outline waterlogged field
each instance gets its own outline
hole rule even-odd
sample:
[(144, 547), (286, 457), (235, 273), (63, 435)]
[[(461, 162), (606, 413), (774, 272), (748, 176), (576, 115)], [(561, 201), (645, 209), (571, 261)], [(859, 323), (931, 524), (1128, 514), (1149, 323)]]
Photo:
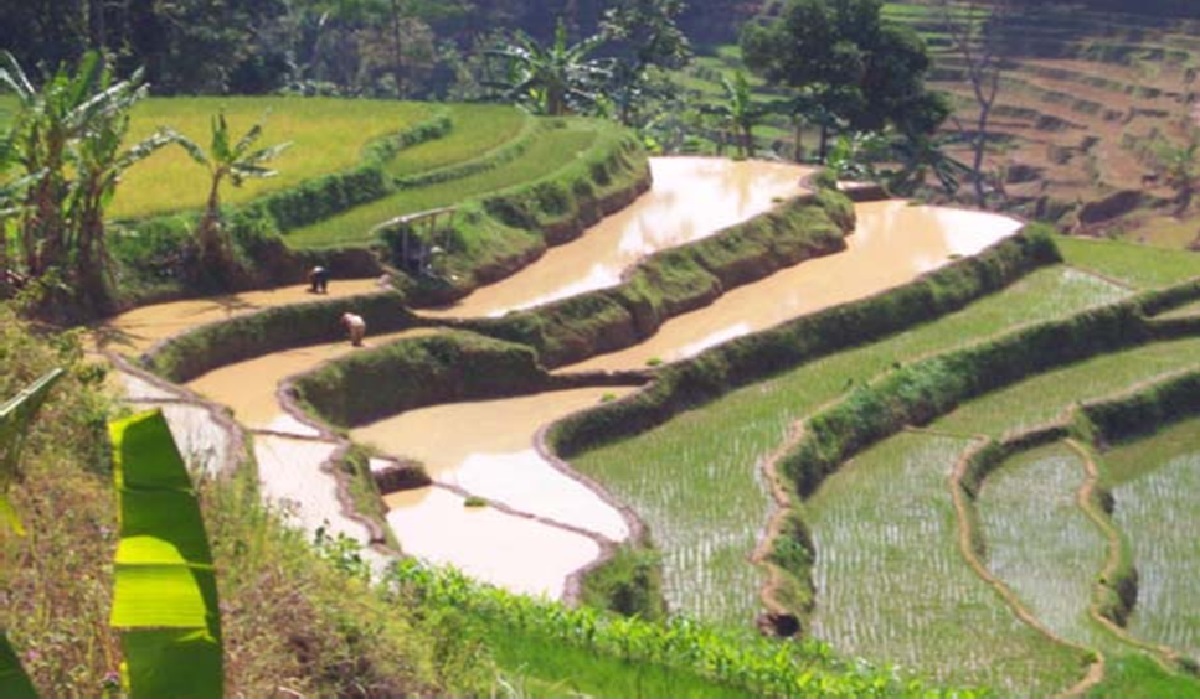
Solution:
[(1200, 577), (1200, 545), (1196, 536), (1200, 528), (1200, 510), (1195, 505), (1200, 489), (1200, 419), (1190, 419), (1149, 437), (1118, 445), (1103, 456), (1105, 479), (1115, 483), (1113, 520), (1132, 541), (1135, 565), (1139, 574), (1138, 598), (1128, 627), (1133, 634), (1148, 641), (1168, 645), (1200, 661), (1200, 607), (1196, 602)]
[(1005, 290), (946, 317), (873, 344), (814, 361), (778, 377), (732, 392), (700, 410), (686, 412), (654, 430), (574, 458), (573, 466), (603, 482), (618, 498), (631, 505), (648, 524), (656, 545), (663, 555), (669, 606), (708, 620), (744, 624), (756, 610), (759, 575), (746, 562), (764, 521), (769, 502), (760, 480), (760, 462), (779, 444), (789, 424), (842, 393), (851, 381), (861, 381), (911, 357), (945, 350), (1022, 324), (1056, 318), (1125, 297), (1130, 292), (1091, 275), (1062, 266), (1037, 271)]
[(805, 504), (802, 512), (811, 532), (817, 553), (813, 574), (817, 595), (817, 610), (813, 617), (813, 633), (844, 653), (918, 669), (943, 681), (983, 684), (997, 688), (1005, 696), (1049, 696), (1077, 682), (1083, 674), (1079, 653), (1046, 638), (1019, 620), (992, 589), (964, 562), (957, 542), (958, 528), (947, 477), (971, 440), (907, 433), (890, 438), (856, 457), (828, 478)]
[(1200, 277), (1200, 255), (1110, 240), (1098, 240), (1059, 236), (1054, 240), (1067, 263), (1085, 269), (1090, 270), (1139, 289), (1147, 289), (1167, 286), (1195, 277)]
[(1088, 615), (1094, 581), (1104, 566), (1108, 544), (1101, 532), (1078, 505), (1077, 494), (1087, 475), (1081, 456), (1062, 443), (1017, 454), (988, 475), (976, 503), (980, 532), (985, 542), (984, 564), (1003, 581), (1047, 628), (1063, 638), (1092, 647), (1109, 647), (1115, 643)]
[(530, 145), (521, 155), (495, 168), (466, 177), (422, 187), (403, 190), (381, 200), (355, 208), (343, 214), (286, 234), (286, 241), (294, 247), (317, 247), (372, 242), (372, 227), (398, 216), (453, 205), (469, 198), (541, 179), (569, 165), (593, 145), (598, 132), (584, 122), (570, 121), (568, 128), (547, 130), (535, 135)]
[(1182, 340), (1164, 341), (1100, 356), (1036, 376), (968, 402), (935, 423), (937, 429), (964, 434), (984, 434), (999, 436), (1010, 431), (1020, 431), (1052, 421), (1072, 404), (1126, 391), (1137, 383), (1149, 380), (1164, 374), (1200, 365), (1200, 338), (1187, 338)]
[(533, 119), (528, 114), (512, 106), (479, 104), (475, 105), (456, 104), (444, 106), (449, 110), (453, 126), (447, 136), (404, 149), (385, 167), (388, 174), (398, 177), (419, 174), (476, 159), (518, 136), (527, 122)]
[[(271, 191), (285, 189), (311, 178), (350, 169), (361, 163), (364, 147), (382, 137), (401, 132), (435, 115), (435, 105), (413, 102), (286, 97), (222, 97), (148, 99), (135, 108), (130, 129), (130, 140), (150, 135), (160, 125), (170, 126), (208, 150), (211, 143), (211, 119), (223, 108), (231, 129), (237, 139), (269, 111), (259, 146), (290, 142), (294, 145), (269, 164), (280, 173), (277, 177), (248, 181), (239, 189), (226, 184), (222, 191), (222, 203), (241, 203)], [(108, 213), (114, 218), (147, 216), (160, 213), (202, 208), (208, 193), (209, 177), (206, 169), (196, 164), (180, 147), (167, 147), (128, 172)]]

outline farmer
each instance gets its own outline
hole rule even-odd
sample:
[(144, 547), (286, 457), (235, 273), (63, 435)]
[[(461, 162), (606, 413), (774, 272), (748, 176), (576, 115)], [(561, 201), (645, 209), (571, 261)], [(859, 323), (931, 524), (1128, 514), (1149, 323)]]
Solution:
[(346, 312), (341, 316), (341, 322), (348, 330), (351, 344), (356, 347), (361, 347), (366, 330), (366, 324), (362, 317), (354, 313)]
[(313, 267), (309, 274), (309, 280), (311, 285), (310, 290), (313, 293), (328, 293), (329, 272), (324, 266), (318, 265)]

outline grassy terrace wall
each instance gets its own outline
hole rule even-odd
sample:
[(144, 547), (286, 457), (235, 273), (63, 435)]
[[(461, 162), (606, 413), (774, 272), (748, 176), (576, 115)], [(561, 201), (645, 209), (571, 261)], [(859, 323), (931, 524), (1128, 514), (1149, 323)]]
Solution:
[(666, 319), (707, 305), (729, 289), (761, 279), (782, 268), (845, 248), (844, 236), (854, 229), (854, 213), (849, 199), (827, 190), (818, 194), (799, 197), (776, 209), (696, 242), (658, 252), (627, 273), (619, 286), (581, 294), (534, 309), (510, 313), (498, 319), (474, 319), (458, 323), (459, 327), (534, 347), (545, 366), (555, 367), (633, 345), (654, 334)]
[[(440, 334), (401, 340), (334, 360), (296, 379), (294, 385), (298, 398), (323, 420), (341, 427), (357, 426), (408, 410), (434, 404), (491, 397), (516, 395), (577, 385), (570, 378), (552, 377), (538, 364), (535, 353), (528, 347), (461, 331), (450, 331)], [(598, 378), (592, 385), (638, 382), (639, 377)]]
[(859, 301), (842, 304), (724, 344), (661, 370), (650, 387), (632, 396), (566, 419), (554, 426), (550, 442), (566, 458), (607, 441), (636, 434), (661, 424), (679, 412), (712, 400), (732, 390), (813, 359), (857, 346), (958, 310), (970, 302), (1009, 285), (1037, 267), (1060, 261), (1058, 250), (1048, 236), (1028, 228), (1016, 236), (995, 245), (977, 256), (958, 260), (915, 281)]
[(404, 296), (393, 292), (362, 295), (277, 307), (204, 325), (161, 342), (142, 357), (141, 364), (156, 374), (176, 383), (186, 383), (213, 369), (285, 349), (340, 340), (345, 338), (345, 330), (338, 321), (342, 313), (352, 310), (362, 316), (373, 332), (386, 333), (404, 329), (414, 325), (415, 319), (403, 304)]
[(437, 244), (448, 251), (436, 260), (436, 275), (418, 275), (409, 291), (416, 305), (448, 304), (482, 285), (503, 279), (541, 256), (549, 246), (568, 242), (607, 215), (623, 209), (652, 185), (647, 153), (630, 133), (612, 124), (597, 124), (597, 136), (587, 151), (550, 176), (456, 204), (453, 218), (449, 226), (435, 231), (419, 231), (401, 224), (383, 228), (379, 233), (389, 247), (392, 264), (401, 269), (409, 268), (402, 255), (404, 235), (414, 236), (425, 247)]

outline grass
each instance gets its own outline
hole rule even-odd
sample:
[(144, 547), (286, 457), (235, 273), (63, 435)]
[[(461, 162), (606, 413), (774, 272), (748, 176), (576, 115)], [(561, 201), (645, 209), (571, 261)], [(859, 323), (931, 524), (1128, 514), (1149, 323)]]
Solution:
[[(386, 135), (398, 133), (434, 116), (434, 105), (412, 102), (286, 97), (193, 97), (189, 98), (155, 98), (144, 101), (135, 108), (130, 130), (130, 138), (139, 138), (153, 132), (160, 125), (170, 125), (208, 150), (210, 143), (210, 119), (223, 107), (233, 133), (239, 137), (269, 109), (269, 113), (260, 142), (263, 146), (290, 141), (293, 146), (269, 165), (280, 173), (276, 178), (248, 181), (242, 188), (226, 187), (222, 192), (223, 203), (243, 203), (267, 192), (281, 190), (313, 177), (350, 169), (361, 162), (364, 146)], [(161, 151), (128, 172), (108, 213), (112, 218), (133, 218), (203, 207), (210, 182), (206, 170), (193, 162), (180, 148), (174, 147)]]
[(1200, 661), (1200, 616), (1195, 603), (1200, 566), (1195, 535), (1200, 523), (1200, 514), (1194, 504), (1200, 486), (1200, 419), (1190, 419), (1169, 427), (1156, 435), (1120, 444), (1104, 455), (1103, 466), (1106, 481), (1112, 482), (1115, 502), (1113, 519), (1131, 541), (1139, 577), (1138, 599), (1128, 626), (1130, 632), (1145, 640), (1170, 646)]
[(745, 557), (753, 548), (769, 502), (759, 479), (758, 462), (777, 446), (789, 424), (843, 392), (853, 381), (859, 381), (918, 355), (947, 349), (1022, 323), (1054, 318), (1124, 297), (1128, 292), (1087, 274), (1061, 266), (1036, 272), (1003, 292), (979, 301), (960, 312), (879, 342), (809, 363), (776, 378), (735, 391), (700, 410), (689, 411), (644, 434), (603, 447), (573, 459), (575, 468), (600, 480), (646, 521), (663, 558), (669, 606), (712, 621), (745, 623), (756, 608), (757, 573), (748, 572)]
[(986, 553), (983, 563), (1002, 580), (1046, 627), (1063, 638), (1092, 647), (1108, 648), (1117, 644), (1087, 615), (1096, 575), (1103, 569), (1108, 543), (1075, 500), (1087, 473), (1079, 455), (1064, 445), (1058, 444), (1018, 454), (987, 477), (976, 504)]
[(1051, 421), (1074, 403), (1122, 392), (1137, 383), (1171, 372), (1200, 364), (1200, 337), (1160, 342), (1100, 356), (1035, 376), (968, 402), (935, 423), (934, 428), (961, 434), (984, 434), (999, 436), (1010, 431), (1019, 431)]
[(501, 166), (464, 178), (402, 191), (379, 201), (353, 209), (337, 217), (288, 233), (286, 239), (289, 245), (296, 247), (322, 247), (372, 242), (372, 227), (397, 216), (456, 204), (468, 198), (497, 191), (543, 178), (568, 165), (594, 143), (597, 132), (584, 121), (568, 121), (568, 128), (546, 130), (538, 134), (525, 152)]
[(517, 695), (531, 699), (552, 699), (571, 696), (640, 698), (657, 697), (735, 699), (748, 697), (746, 688), (726, 686), (705, 678), (674, 668), (657, 667), (643, 663), (626, 662), (620, 658), (597, 655), (592, 651), (570, 646), (553, 637), (541, 637), (526, 633), (500, 633), (488, 635), (488, 643), (503, 673), (514, 687), (522, 690)]
[(530, 118), (526, 113), (508, 105), (479, 105), (455, 104), (447, 106), (454, 128), (443, 138), (417, 145), (402, 151), (387, 165), (386, 171), (395, 178), (418, 174), (472, 160), (517, 137), (524, 125)]
[(1193, 699), (1200, 696), (1200, 677), (1170, 674), (1152, 659), (1142, 656), (1126, 656), (1112, 659), (1107, 663), (1104, 680), (1084, 695), (1090, 699)]
[(1057, 237), (1056, 242), (1067, 263), (1085, 269), (1090, 270), (1138, 289), (1148, 289), (1168, 286), (1195, 277), (1200, 277), (1200, 254), (1183, 253), (1177, 250), (1167, 250), (1118, 241), (1070, 237)]
[(843, 652), (881, 662), (898, 663), (934, 676), (938, 680), (992, 685), (1007, 696), (1048, 696), (1073, 684), (1084, 674), (1077, 652), (1054, 643), (1021, 622), (963, 560), (957, 544), (957, 522), (946, 478), (970, 440), (908, 433), (898, 435), (861, 454), (828, 478), (802, 508), (817, 551), (812, 577), (819, 593), (812, 623), (815, 635)]

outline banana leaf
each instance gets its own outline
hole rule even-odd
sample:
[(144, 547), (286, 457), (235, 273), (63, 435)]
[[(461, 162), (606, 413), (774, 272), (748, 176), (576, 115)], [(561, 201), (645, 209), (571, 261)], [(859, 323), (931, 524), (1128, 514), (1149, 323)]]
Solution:
[(0, 526), (6, 525), (22, 536), (24, 530), (7, 496), (9, 485), (20, 476), (20, 456), (31, 424), (52, 387), (64, 373), (60, 367), (40, 377), (37, 381), (0, 406)]
[(214, 567), (196, 494), (183, 460), (160, 410), (154, 410), (109, 424), (119, 502), (120, 536), (115, 562), (113, 607), (110, 624), (121, 632), (125, 661), (124, 671), (131, 699), (214, 698), (223, 696), (223, 668), (219, 614)]
[(29, 678), (24, 671), (4, 632), (0, 629), (0, 696), (9, 699), (35, 699), (37, 695)]

